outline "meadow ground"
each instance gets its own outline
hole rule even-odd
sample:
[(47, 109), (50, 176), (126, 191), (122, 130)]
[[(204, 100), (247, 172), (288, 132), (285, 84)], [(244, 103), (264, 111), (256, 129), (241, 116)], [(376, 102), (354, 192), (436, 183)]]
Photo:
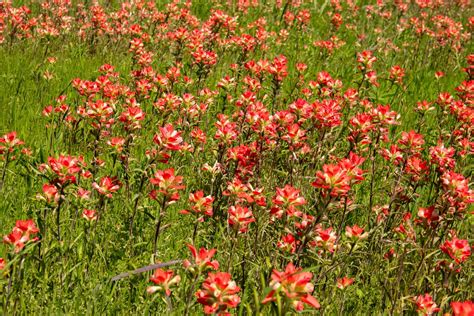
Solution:
[(470, 0), (438, 0), (190, 1), (88, 1), (49, 0), (43, 1), (0, 1), (0, 227), (4, 242), (0, 247), (0, 289), (4, 314), (199, 314), (280, 315), (297, 313), (337, 315), (430, 314), (474, 315), (472, 257), (473, 192), (472, 188), (474, 61), (473, 47), (474, 11)]

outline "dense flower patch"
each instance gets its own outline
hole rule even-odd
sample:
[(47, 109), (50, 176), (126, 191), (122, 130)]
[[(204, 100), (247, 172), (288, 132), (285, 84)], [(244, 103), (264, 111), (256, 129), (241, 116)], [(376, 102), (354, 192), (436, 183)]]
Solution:
[[(34, 112), (21, 108), (0, 127), (0, 159), (3, 223), (9, 223), (4, 230), (0, 288), (4, 313), (69, 313), (85, 310), (89, 313), (217, 314), (282, 315), (301, 312), (337, 314), (433, 314), (473, 315), (472, 288), (472, 229), (474, 194), (472, 183), (474, 143), (474, 59), (471, 35), (474, 24), (469, 0), (317, 1), (228, 1), (207, 2), (173, 1), (163, 5), (150, 1), (85, 1), (51, 0), (18, 6), (8, 1), (0, 2), (0, 54), (22, 58), (21, 50), (37, 50), (42, 57), (29, 78), (42, 92), (36, 95)], [(96, 69), (79, 78), (77, 68), (67, 69), (71, 80), (58, 78), (69, 53), (89, 63), (100, 61)], [(21, 123), (22, 111), (33, 116)], [(27, 93), (19, 82), (16, 94)]]

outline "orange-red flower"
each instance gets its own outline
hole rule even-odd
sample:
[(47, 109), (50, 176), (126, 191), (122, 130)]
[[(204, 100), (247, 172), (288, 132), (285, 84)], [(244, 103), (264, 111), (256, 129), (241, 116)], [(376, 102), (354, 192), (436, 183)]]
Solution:
[(446, 240), (443, 245), (439, 246), (441, 250), (452, 258), (457, 264), (464, 262), (470, 256), (471, 252), (471, 248), (467, 240), (461, 240), (454, 236), (451, 240)]
[(181, 132), (176, 131), (171, 124), (167, 124), (163, 127), (160, 127), (160, 132), (154, 136), (153, 141), (158, 145), (166, 149), (176, 151), (181, 150), (183, 147), (182, 142), (183, 144), (183, 139), (181, 136)]
[(316, 180), (311, 184), (315, 187), (327, 190), (332, 197), (336, 197), (340, 195), (345, 196), (350, 189), (350, 178), (348, 175), (346, 170), (339, 165), (329, 164), (323, 166), (323, 171), (318, 171), (316, 174)]
[(425, 315), (432, 315), (436, 313), (440, 310), (437, 306), (437, 305), (433, 300), (431, 296), (427, 292), (426, 294), (417, 296), (415, 299), (415, 303), (417, 307), (417, 311), (422, 314)]
[(228, 223), (236, 229), (237, 229), (242, 233), (247, 231), (248, 229), (248, 225), (251, 223), (255, 221), (252, 211), (247, 208), (248, 207), (243, 207), (239, 205), (235, 205), (237, 206), (231, 206), (228, 211), (229, 215)]
[(171, 296), (171, 287), (179, 283), (181, 279), (180, 275), (174, 276), (174, 271), (170, 270), (156, 269), (154, 273), (149, 279), (156, 285), (147, 287), (147, 293), (152, 294), (158, 291), (164, 291), (167, 296)]
[(93, 221), (97, 219), (97, 212), (95, 210), (85, 209), (84, 208), (82, 215), (83, 218), (89, 221)]
[(100, 194), (104, 195), (109, 198), (111, 198), (113, 193), (120, 189), (121, 184), (119, 180), (115, 177), (103, 177), (99, 182), (99, 183), (94, 182), (92, 185), (93, 188), (97, 190)]
[(15, 252), (20, 252), (29, 241), (36, 241), (37, 239), (36, 237), (31, 240), (31, 236), (37, 234), (39, 230), (33, 220), (18, 220), (15, 225), (15, 226), (10, 234), (6, 235), (3, 239), (5, 243), (13, 245), (15, 249)]
[(287, 185), (283, 188), (276, 187), (276, 191), (277, 191), (275, 196), (273, 199), (273, 203), (277, 205), (287, 211), (288, 215), (292, 214), (296, 211), (296, 207), (306, 204), (305, 198), (301, 195), (299, 190), (289, 185)]
[(47, 160), (47, 164), (40, 165), (39, 170), (43, 172), (53, 173), (52, 174), (60, 183), (62, 185), (68, 182), (72, 183), (76, 183), (76, 175), (81, 172), (81, 167), (85, 165), (82, 157), (78, 157), (59, 155), (59, 158), (49, 157)]
[(16, 130), (6, 134), (1, 137), (0, 138), (0, 154), (2, 154), (5, 152), (13, 152), (14, 148), (17, 146), (24, 144), (24, 142), (17, 138), (17, 134)]
[(153, 178), (150, 179), (151, 184), (158, 187), (158, 190), (152, 190), (150, 193), (150, 198), (157, 200), (159, 192), (169, 199), (169, 202), (174, 202), (179, 199), (179, 195), (178, 191), (186, 187), (182, 184), (183, 178), (182, 176), (176, 176), (174, 173), (174, 168), (169, 169), (156, 171)]
[(350, 226), (346, 226), (346, 235), (348, 238), (357, 240), (366, 238), (368, 235), (368, 233), (366, 231), (364, 234), (364, 229), (358, 226), (359, 225), (355, 225), (351, 227)]
[[(213, 214), (212, 204), (214, 200), (213, 196), (207, 195), (209, 196), (204, 196), (204, 191), (200, 190), (194, 193), (190, 193), (189, 198), (190, 203), (192, 203), (191, 205), (191, 209), (197, 216), (201, 216), (201, 214), (207, 215), (208, 216), (212, 216)], [(183, 210), (179, 213), (184, 214), (190, 214), (190, 212), (186, 210)], [(203, 221), (203, 217), (200, 217), (198, 220)]]
[(240, 302), (240, 297), (236, 294), (241, 290), (232, 279), (229, 273), (221, 272), (209, 273), (207, 278), (203, 283), (201, 289), (196, 292), (197, 301), (204, 306), (204, 311), (206, 314), (229, 315), (227, 309), (237, 307)]
[(271, 278), (273, 279), (270, 283), (271, 290), (262, 302), (264, 304), (276, 300), (276, 295), (281, 292), (285, 295), (285, 299), (291, 302), (295, 310), (299, 311), (303, 310), (305, 304), (317, 309), (320, 308), (319, 302), (311, 294), (315, 288), (311, 282), (313, 275), (309, 272), (302, 272), (300, 268), (295, 268), (293, 264), (289, 263), (283, 273), (275, 269), (274, 268)]
[(451, 302), (450, 304), (453, 311), (454, 316), (473, 316), (474, 314), (474, 302), (472, 301), (465, 301), (463, 302)]
[(344, 277), (337, 280), (337, 284), (336, 284), (339, 289), (344, 289), (349, 286), (353, 284), (354, 280), (353, 278)]
[(196, 248), (190, 244), (186, 244), (191, 252), (192, 256), (193, 262), (189, 261), (187, 259), (183, 261), (183, 266), (187, 269), (194, 271), (195, 268), (197, 268), (199, 272), (203, 271), (208, 268), (215, 270), (219, 269), (219, 262), (216, 260), (211, 261), (212, 257), (216, 254), (216, 249), (207, 250), (204, 248), (200, 248), (198, 253)]

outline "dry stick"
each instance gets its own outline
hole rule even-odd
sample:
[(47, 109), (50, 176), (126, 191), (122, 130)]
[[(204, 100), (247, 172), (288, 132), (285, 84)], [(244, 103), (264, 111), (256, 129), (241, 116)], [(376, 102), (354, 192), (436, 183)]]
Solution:
[(146, 168), (142, 175), (140, 182), (138, 193), (138, 195), (135, 200), (133, 212), (129, 220), (129, 235), (131, 236), (133, 235), (133, 231), (134, 221), (137, 213), (139, 201), (140, 199), (141, 190), (142, 191), (146, 176)]
[(392, 189), (392, 192), (390, 198), (389, 207), (388, 205), (389, 219), (388, 217), (385, 223), (386, 223), (384, 227), (384, 233), (388, 231), (392, 221), (392, 217), (391, 210), (394, 203), (397, 197), (397, 189), (401, 182), (403, 175), (403, 171), (405, 168), (407, 161), (405, 158), (399, 171), (399, 174), (395, 184)]
[[(123, 160), (121, 159), (123, 169), (124, 169), (125, 184), (126, 190), (127, 198), (130, 198), (130, 183), (129, 168), (130, 148), (130, 144), (133, 139), (133, 134), (129, 134), (129, 135), (126, 139), (124, 149), (124, 158)], [(114, 163), (115, 165), (115, 160)]]
[(232, 255), (235, 247), (238, 242), (238, 235), (239, 231), (237, 227), (235, 230), (235, 233), (232, 239), (233, 240), (229, 254), (229, 258), (227, 263), (227, 267), (225, 271), (229, 271), (230, 267), (231, 269), (232, 261)]
[(132, 271), (125, 272), (118, 275), (112, 278), (111, 281), (117, 281), (127, 277), (145, 272), (152, 270), (169, 266), (174, 265), (181, 263), (182, 260), (174, 260), (166, 262), (154, 264), (145, 266)]
[(343, 213), (340, 224), (339, 225), (337, 233), (339, 234), (339, 239), (342, 234), (342, 229), (345, 219), (347, 211), (348, 201), (347, 194), (344, 198), (344, 206)]
[(5, 161), (3, 168), (2, 173), (0, 184), (0, 190), (2, 189), (4, 184), (6, 173), (7, 166), (9, 162), (9, 159), (10, 151), (7, 151), (7, 153)]
[(401, 282), (404, 269), (404, 262), (406, 254), (407, 252), (405, 244), (403, 247), (403, 252), (400, 258), (399, 259), (399, 264), (397, 280), (397, 284), (393, 298), (392, 303), (390, 314), (390, 315), (394, 315), (395, 309), (397, 307), (397, 303), (396, 300), (400, 293), (400, 284)]
[(130, 219), (129, 228), (129, 235), (131, 236), (133, 235), (133, 231), (134, 221), (137, 213), (139, 200), (141, 195), (141, 192), (143, 188), (147, 174), (147, 171), (150, 166), (155, 162), (156, 157), (154, 157), (148, 164), (143, 171), (138, 192), (138, 195), (135, 201), (133, 213)]
[(60, 212), (62, 204), (64, 200), (63, 195), (64, 191), (64, 187), (62, 185), (61, 187), (57, 209), (56, 207), (56, 217), (57, 233), (57, 237), (59, 241), (61, 240), (60, 235), (61, 232), (60, 227)]
[(303, 253), (308, 242), (308, 234), (312, 231), (326, 211), (326, 210), (332, 200), (330, 196), (329, 198), (325, 204), (321, 211), (313, 222), (313, 223), (308, 226), (303, 235), (303, 239), (301, 244), (299, 248), (297, 249), (296, 253), (297, 255), (296, 266), (299, 266), (299, 264), (302, 258)]
[(193, 244), (195, 243), (195, 239), (197, 235), (198, 228), (199, 222), (198, 218), (195, 223), (193, 232), (192, 239)]
[(199, 279), (199, 274), (197, 274), (194, 279), (192, 284), (186, 296), (186, 305), (184, 313), (184, 316), (187, 316), (189, 313), (189, 309), (191, 305), (192, 295), (193, 297), (194, 290)]
[(419, 263), (412, 278), (413, 282), (410, 288), (412, 290), (416, 283), (416, 279), (423, 265), (424, 261), (426, 257), (427, 247), (431, 242), (431, 239), (434, 238), (434, 233), (435, 229), (432, 229), (423, 244), (422, 249), (422, 255)]
[(160, 211), (158, 215), (159, 215), (158, 222), (157, 220), (154, 238), (153, 247), (153, 254), (156, 255), (157, 251), (157, 243), (160, 231), (160, 230), (162, 219), (165, 213), (167, 199), (164, 195)]
[(373, 149), (371, 157), (371, 181), (370, 186), (369, 205), (367, 221), (367, 227), (370, 228), (370, 219), (372, 211), (373, 205), (373, 194), (375, 178), (376, 168), (375, 159), (376, 161), (376, 152), (380, 138), (380, 131), (377, 135), (376, 143), (373, 147)]

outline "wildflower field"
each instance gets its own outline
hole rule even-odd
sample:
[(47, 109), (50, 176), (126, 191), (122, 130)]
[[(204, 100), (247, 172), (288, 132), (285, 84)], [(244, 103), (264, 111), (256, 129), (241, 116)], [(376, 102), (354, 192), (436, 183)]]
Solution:
[(0, 234), (0, 291), (2, 315), (294, 315), (474, 315), (473, 241), (474, 99), (474, 7), (470, 0), (198, 0), (194, 1), (96, 0), (0, 0)]

